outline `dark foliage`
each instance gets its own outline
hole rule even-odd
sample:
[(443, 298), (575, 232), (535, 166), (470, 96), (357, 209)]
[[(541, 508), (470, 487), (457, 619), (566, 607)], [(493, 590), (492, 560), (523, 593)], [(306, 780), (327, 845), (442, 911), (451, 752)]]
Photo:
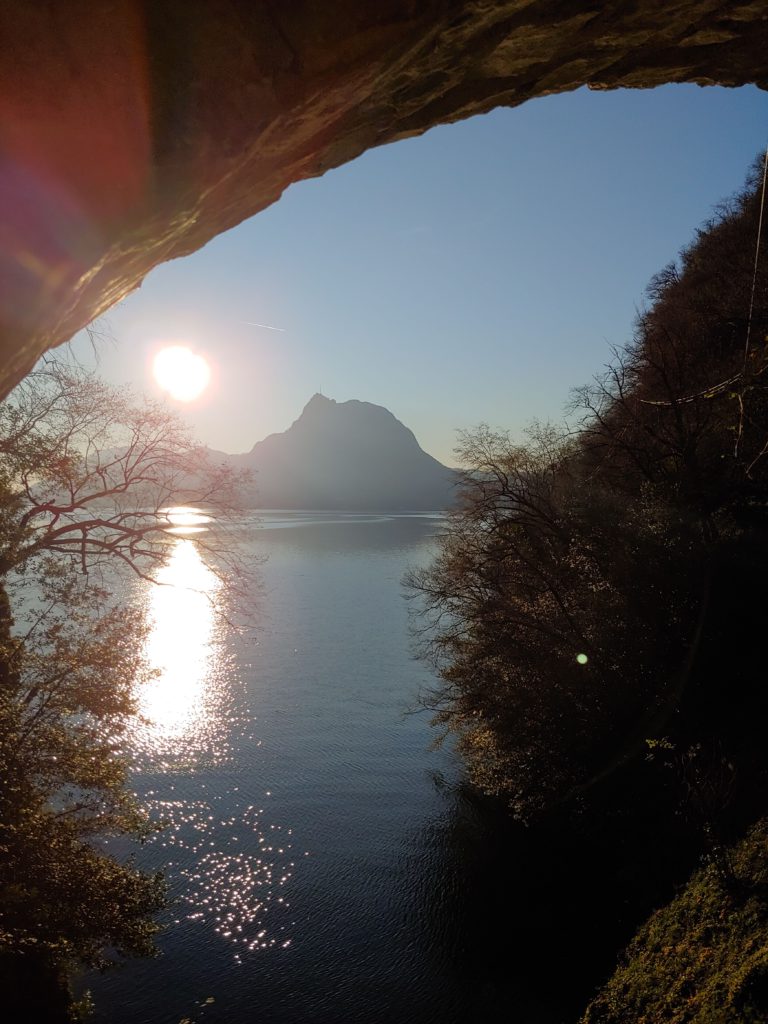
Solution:
[[(633, 343), (616, 355), (606, 373), (573, 396), (583, 420), (575, 433), (536, 426), (524, 445), (484, 428), (464, 437), (457, 452), (465, 468), (460, 506), (451, 516), (435, 563), (407, 579), (421, 617), (416, 626), (423, 652), (433, 660), (442, 682), (425, 700), (441, 727), (456, 734), (472, 778), (485, 792), (504, 796), (518, 816), (531, 819), (555, 807), (584, 800), (630, 762), (643, 763), (647, 739), (666, 739), (681, 750), (697, 743), (714, 723), (712, 703), (728, 701), (728, 682), (752, 662), (749, 647), (730, 651), (732, 670), (715, 678), (702, 659), (729, 610), (744, 607), (752, 560), (764, 554), (768, 458), (768, 260), (763, 260), (753, 281), (762, 167), (756, 167), (743, 192), (720, 210), (676, 264), (665, 269), (649, 286), (649, 307), (639, 315)], [(729, 746), (750, 723), (726, 713), (719, 723)]]

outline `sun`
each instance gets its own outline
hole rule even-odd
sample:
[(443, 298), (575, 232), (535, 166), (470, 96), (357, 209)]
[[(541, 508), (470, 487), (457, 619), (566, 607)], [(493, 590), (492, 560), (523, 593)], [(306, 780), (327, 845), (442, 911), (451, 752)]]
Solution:
[(175, 345), (164, 348), (158, 352), (153, 361), (153, 375), (161, 390), (167, 391), (172, 398), (178, 401), (189, 402), (200, 396), (210, 382), (211, 372), (207, 362), (202, 356), (195, 354), (186, 346)]

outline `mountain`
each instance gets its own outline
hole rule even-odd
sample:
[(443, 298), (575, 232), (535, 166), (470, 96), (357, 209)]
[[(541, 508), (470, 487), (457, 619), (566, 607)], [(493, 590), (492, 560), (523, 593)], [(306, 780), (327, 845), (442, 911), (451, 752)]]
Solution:
[(247, 468), (255, 473), (255, 504), (264, 508), (339, 509), (354, 510), (438, 510), (446, 508), (452, 501), (455, 473), (422, 450), (412, 432), (383, 407), (355, 400), (340, 403), (316, 393), (286, 432), (273, 434), (258, 443), (246, 454), (228, 457), (237, 468)]

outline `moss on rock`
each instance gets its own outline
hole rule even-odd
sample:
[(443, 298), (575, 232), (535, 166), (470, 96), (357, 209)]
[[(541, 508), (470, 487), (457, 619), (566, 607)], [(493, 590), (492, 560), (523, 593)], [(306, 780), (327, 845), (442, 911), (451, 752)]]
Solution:
[(619, 968), (584, 1013), (581, 1024), (756, 1024), (768, 1020), (768, 821), (763, 821), (737, 846), (696, 873), (687, 886), (670, 904), (654, 913), (636, 935), (624, 955)]

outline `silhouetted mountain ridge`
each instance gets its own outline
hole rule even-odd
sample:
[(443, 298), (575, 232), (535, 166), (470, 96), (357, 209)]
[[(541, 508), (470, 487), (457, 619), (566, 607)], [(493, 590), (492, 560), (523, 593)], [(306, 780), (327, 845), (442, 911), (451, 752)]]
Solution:
[(229, 457), (238, 468), (247, 468), (255, 473), (254, 503), (263, 508), (340, 509), (355, 510), (436, 510), (446, 508), (451, 502), (455, 473), (422, 450), (412, 432), (384, 407), (357, 400), (339, 402), (316, 393), (306, 405), (298, 418), (285, 432), (272, 434), (254, 445), (249, 453)]

